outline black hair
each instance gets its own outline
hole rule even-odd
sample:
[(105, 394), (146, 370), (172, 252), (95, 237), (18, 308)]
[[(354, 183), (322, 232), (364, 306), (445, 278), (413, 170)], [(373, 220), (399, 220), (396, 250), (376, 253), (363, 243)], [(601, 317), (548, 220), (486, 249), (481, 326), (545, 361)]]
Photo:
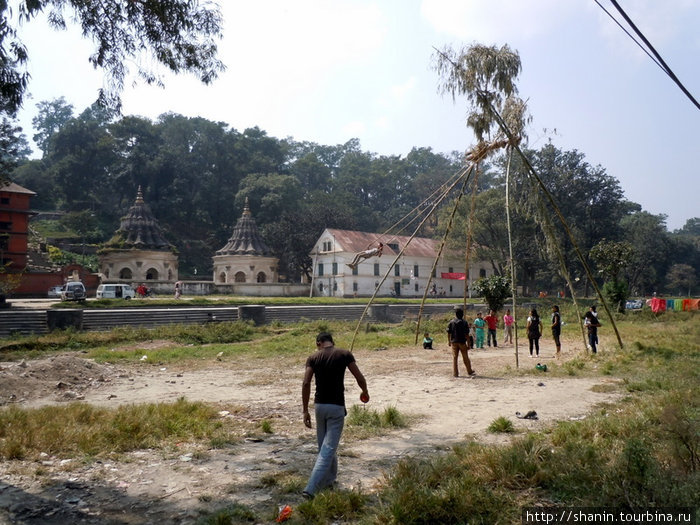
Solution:
[(317, 345), (326, 341), (331, 342), (329, 343), (334, 344), (334, 342), (331, 334), (327, 332), (322, 332), (317, 335), (316, 340)]
[(455, 309), (454, 311), (455, 315), (458, 319), (462, 319), (464, 314), (464, 311), (461, 309)]

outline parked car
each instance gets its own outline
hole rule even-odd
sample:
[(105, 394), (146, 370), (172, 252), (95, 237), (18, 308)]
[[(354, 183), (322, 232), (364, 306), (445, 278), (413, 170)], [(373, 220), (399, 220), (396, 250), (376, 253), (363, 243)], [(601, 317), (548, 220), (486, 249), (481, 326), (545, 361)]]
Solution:
[(63, 286), (53, 286), (48, 290), (48, 294), (47, 294), (49, 298), (59, 298), (61, 297), (61, 293), (63, 289)]
[(86, 299), (87, 295), (85, 287), (83, 283), (78, 281), (70, 282), (65, 284), (61, 292), (61, 301), (81, 301)]
[(96, 296), (98, 299), (103, 298), (121, 298), (128, 300), (136, 296), (136, 292), (129, 284), (100, 284), (97, 289)]

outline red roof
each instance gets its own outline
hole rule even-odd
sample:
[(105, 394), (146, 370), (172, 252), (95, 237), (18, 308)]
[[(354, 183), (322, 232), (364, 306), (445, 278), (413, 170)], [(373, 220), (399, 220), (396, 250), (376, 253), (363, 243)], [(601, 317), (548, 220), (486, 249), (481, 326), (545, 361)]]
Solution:
[[(326, 230), (332, 235), (341, 251), (352, 252), (358, 252), (376, 246), (378, 242), (383, 242), (384, 246), (383, 253), (396, 255), (405, 247), (409, 240), (410, 236), (382, 234), (347, 230), (331, 229)], [(414, 237), (404, 252), (404, 256), (431, 257), (435, 257), (440, 247), (440, 241), (428, 238), (418, 237)], [(394, 251), (391, 247), (392, 243), (398, 245), (398, 249)], [(444, 256), (448, 254), (443, 250)]]
[(21, 186), (13, 182), (8, 182), (4, 184), (0, 184), (0, 191), (12, 193), (36, 195), (36, 193)]

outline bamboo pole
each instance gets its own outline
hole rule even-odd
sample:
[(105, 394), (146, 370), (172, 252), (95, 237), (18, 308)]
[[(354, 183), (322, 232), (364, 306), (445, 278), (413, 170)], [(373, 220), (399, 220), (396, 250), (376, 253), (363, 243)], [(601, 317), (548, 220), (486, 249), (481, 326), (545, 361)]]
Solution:
[(489, 108), (503, 132), (512, 142), (512, 146), (518, 153), (528, 170), (535, 179), (537, 183), (555, 212), (575, 250), (578, 257), (606, 312), (609, 317), (618, 341), (620, 347), (624, 347), (619, 331), (612, 315), (600, 289), (594, 279), (591, 271), (564, 217), (550, 192), (544, 184), (529, 160), (520, 149), (514, 136), (501, 116), (489, 101)]
[(407, 246), (408, 246), (422, 226), (442, 202), (465, 175), (465, 168), (460, 170), (461, 175), (456, 179), (433, 205), (430, 211), (416, 228), (414, 232), (389, 267), (386, 273), (375, 290), (370, 300), (365, 307), (354, 332), (350, 347), (351, 351), (354, 347), (354, 343), (360, 327), (368, 310), (375, 298), (381, 286), (398, 260), (403, 254)]

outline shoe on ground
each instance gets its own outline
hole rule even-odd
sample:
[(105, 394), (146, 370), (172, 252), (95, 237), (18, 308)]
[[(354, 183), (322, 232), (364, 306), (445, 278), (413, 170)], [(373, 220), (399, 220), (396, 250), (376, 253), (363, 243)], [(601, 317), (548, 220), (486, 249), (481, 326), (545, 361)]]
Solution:
[(314, 495), (306, 491), (303, 491), (302, 493), (302, 497), (307, 500), (313, 499)]
[(473, 371), (469, 373), (469, 376), (474, 376), (476, 375), (476, 371)]

